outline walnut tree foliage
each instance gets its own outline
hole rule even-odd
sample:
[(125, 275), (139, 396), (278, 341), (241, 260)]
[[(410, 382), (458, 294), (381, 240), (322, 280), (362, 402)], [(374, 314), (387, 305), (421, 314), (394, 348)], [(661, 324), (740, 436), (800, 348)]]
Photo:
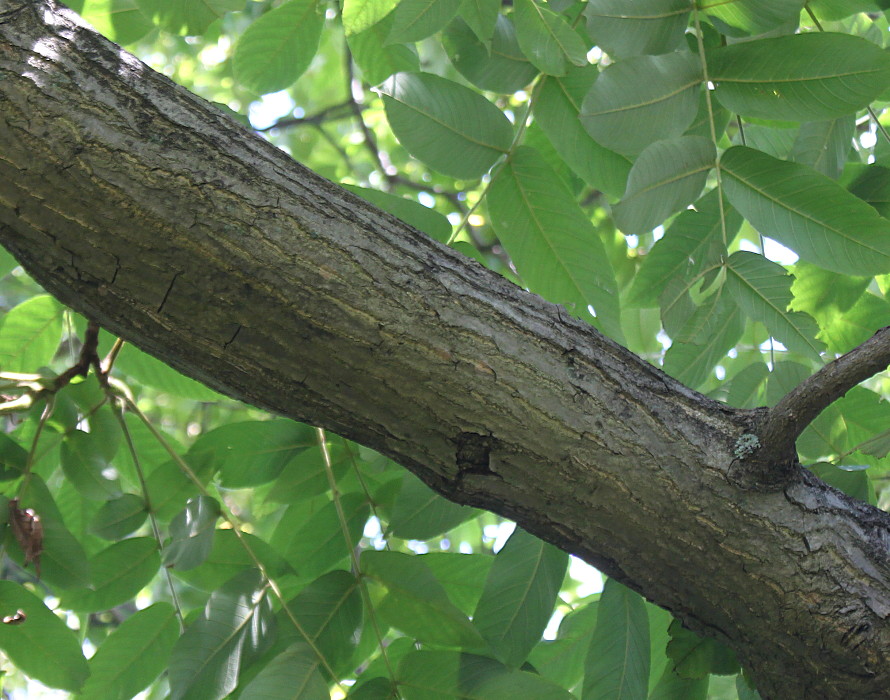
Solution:
[[(68, 4), (106, 36), (263, 134), (296, 160), (579, 317), (692, 388), (739, 408), (771, 405), (828, 361), (858, 346), (890, 321), (890, 137), (881, 122), (890, 97), (888, 22), (879, 0), (549, 0), (250, 0), (76, 0)], [(83, 698), (265, 698), (659, 699), (757, 698), (731, 650), (683, 629), (671, 616), (613, 580), (591, 595), (569, 573), (568, 555), (517, 528), (492, 557), (499, 517), (449, 502), (387, 458), (338, 436), (233, 402), (95, 327), (45, 294), (4, 254), (0, 263), (0, 365), (4, 396), (0, 480), (7, 519), (0, 598), (0, 648), (6, 656), (7, 691), (36, 681)], [(796, 444), (801, 460), (820, 477), (853, 497), (887, 508), (890, 435), (885, 379), (880, 375), (850, 391), (811, 422)]]

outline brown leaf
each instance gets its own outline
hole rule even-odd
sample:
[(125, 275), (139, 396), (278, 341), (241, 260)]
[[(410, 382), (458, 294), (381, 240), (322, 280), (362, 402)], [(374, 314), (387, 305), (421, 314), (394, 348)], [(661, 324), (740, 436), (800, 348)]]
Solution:
[(12, 499), (9, 503), (9, 521), (16, 540), (24, 553), (24, 565), (34, 562), (38, 580), (40, 577), (40, 559), (43, 549), (43, 528), (39, 517), (31, 508), (23, 509), (18, 508), (18, 499)]

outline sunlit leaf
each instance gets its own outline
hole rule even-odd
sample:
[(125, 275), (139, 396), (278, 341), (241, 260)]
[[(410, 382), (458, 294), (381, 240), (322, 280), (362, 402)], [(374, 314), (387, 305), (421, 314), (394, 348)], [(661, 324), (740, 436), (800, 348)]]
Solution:
[(234, 74), (237, 81), (246, 88), (262, 94), (278, 91), (292, 85), (308, 67), (317, 50), (324, 22), (323, 14), (319, 13), (316, 0), (289, 0), (284, 4), (269, 11), (249, 26), (239, 39), (234, 49), (233, 62)]
[(90, 676), (80, 695), (85, 698), (101, 698), (105, 700), (129, 700), (152, 682), (166, 667), (171, 651), (179, 636), (179, 629), (174, 607), (167, 602), (158, 602), (134, 614), (117, 627), (101, 645), (89, 662)]
[(462, 0), (401, 0), (395, 10), (393, 24), (388, 38), (389, 42), (398, 43), (414, 42), (425, 38), (444, 28), (457, 13)]
[(442, 243), (446, 243), (452, 232), (452, 226), (446, 217), (438, 212), (423, 205), (418, 202), (377, 190), (350, 185), (342, 185), (348, 190), (395, 216)]
[(387, 16), (400, 0), (343, 0), (342, 20), (345, 31), (348, 36), (364, 31)]
[(671, 52), (681, 47), (690, 12), (690, 3), (686, 0), (637, 0), (630, 2), (623, 0), (589, 0), (584, 13), (588, 20), (588, 31), (596, 43), (612, 56), (623, 57), (642, 54), (655, 55)]
[(890, 85), (890, 57), (880, 48), (869, 41), (852, 35), (828, 33), (807, 33), (733, 44), (708, 52), (709, 79), (716, 85), (715, 96), (731, 111), (747, 116), (776, 120), (807, 121), (831, 119), (852, 113), (866, 106)]
[(367, 83), (377, 85), (395, 73), (406, 71), (415, 71), (419, 69), (419, 60), (416, 49), (411, 45), (386, 43), (394, 17), (390, 14), (358, 33), (347, 34), (347, 41), (354, 60), (360, 68)]
[(568, 558), (566, 554), (517, 527), (509, 539), (498, 553), (486, 580), (485, 587), (473, 617), (474, 623), (491, 647), (496, 657), (509, 666), (519, 667), (540, 638), (548, 622), (568, 564)]
[(125, 45), (133, 42), (141, 38), (153, 28), (154, 24), (142, 13), (136, 0), (86, 0), (80, 14), (101, 33), (118, 44)]
[(762, 233), (780, 242), (795, 251), (802, 259), (841, 274), (865, 275), (890, 272), (890, 222), (882, 218), (868, 205), (844, 189), (834, 181), (804, 166), (781, 161), (749, 148), (737, 146), (725, 151), (720, 161), (725, 192), (731, 203)]
[(219, 401), (224, 397), (200, 383), (183, 375), (159, 360), (141, 351), (133, 345), (126, 344), (115, 362), (115, 370), (123, 372), (141, 383), (172, 395), (197, 401)]
[(626, 155), (636, 155), (653, 142), (682, 135), (691, 124), (697, 112), (699, 87), (702, 79), (700, 61), (696, 55), (678, 52), (657, 56), (638, 56), (616, 62), (605, 69), (585, 97), (581, 112), (581, 122), (592, 137), (603, 146)]
[(459, 14), (481, 42), (487, 42), (492, 39), (492, 35), (499, 17), (499, 11), (501, 4), (500, 0), (463, 0), (459, 10)]
[(625, 194), (621, 201), (613, 207), (613, 215), (617, 226), (626, 234), (640, 234), (645, 233), (664, 221), (668, 216), (679, 211), (697, 199), (703, 189), (708, 173), (715, 163), (716, 151), (711, 140), (697, 136), (682, 136), (674, 139), (657, 141), (646, 148), (639, 156), (631, 169)]
[(10, 309), (0, 320), (0, 370), (7, 372), (34, 372), (44, 366), (49, 365), (61, 340), (62, 328), (62, 308), (56, 300), (47, 295), (34, 296)]
[(20, 610), (23, 618), (20, 624), (0, 624), (0, 647), (12, 663), (24, 673), (50, 687), (76, 691), (81, 687), (90, 673), (76, 633), (68, 628), (63, 619), (47, 609), (42, 600), (16, 582), (1, 580), (0, 585), (0, 617), (14, 616)]
[(512, 138), (512, 127), (502, 112), (482, 96), (463, 86), (435, 75), (422, 73), (399, 73), (391, 78), (381, 87), (388, 119), (393, 132), (405, 148), (413, 155), (435, 169), (457, 178), (472, 179), (478, 178), (488, 170), (498, 157), (509, 149)]
[(191, 35), (200, 35), (208, 28), (210, 24), (228, 12), (242, 10), (246, 4), (244, 0), (136, 0), (137, 4), (144, 15), (150, 19), (166, 31)]

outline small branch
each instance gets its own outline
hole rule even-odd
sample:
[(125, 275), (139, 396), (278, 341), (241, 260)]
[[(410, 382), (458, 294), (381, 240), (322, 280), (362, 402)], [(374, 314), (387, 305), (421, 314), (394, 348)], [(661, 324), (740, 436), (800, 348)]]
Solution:
[[(826, 365), (787, 394), (772, 408), (768, 410), (757, 431), (761, 449), (751, 459), (751, 466), (763, 476), (772, 471), (786, 471), (781, 467), (789, 461), (796, 462), (795, 442), (802, 432), (823, 410), (861, 382), (890, 366), (890, 325), (876, 332), (873, 336), (856, 348)], [(763, 481), (769, 483), (775, 481), (771, 476)]]

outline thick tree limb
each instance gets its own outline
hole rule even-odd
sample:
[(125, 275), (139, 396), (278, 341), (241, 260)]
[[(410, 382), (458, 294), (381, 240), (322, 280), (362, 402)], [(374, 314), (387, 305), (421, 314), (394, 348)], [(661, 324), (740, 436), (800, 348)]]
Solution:
[(0, 238), (35, 278), (66, 303), (184, 372), (236, 398), (337, 431), (394, 458), (453, 500), (494, 510), (633, 587), (695, 628), (730, 643), (753, 674), (764, 698), (884, 698), (890, 683), (890, 519), (885, 513), (848, 498), (797, 467), (773, 490), (746, 490), (737, 483), (739, 439), (756, 429), (760, 412), (736, 411), (691, 391), (559, 309), (523, 291), (321, 178), (83, 26), (50, 1), (0, 0)]

